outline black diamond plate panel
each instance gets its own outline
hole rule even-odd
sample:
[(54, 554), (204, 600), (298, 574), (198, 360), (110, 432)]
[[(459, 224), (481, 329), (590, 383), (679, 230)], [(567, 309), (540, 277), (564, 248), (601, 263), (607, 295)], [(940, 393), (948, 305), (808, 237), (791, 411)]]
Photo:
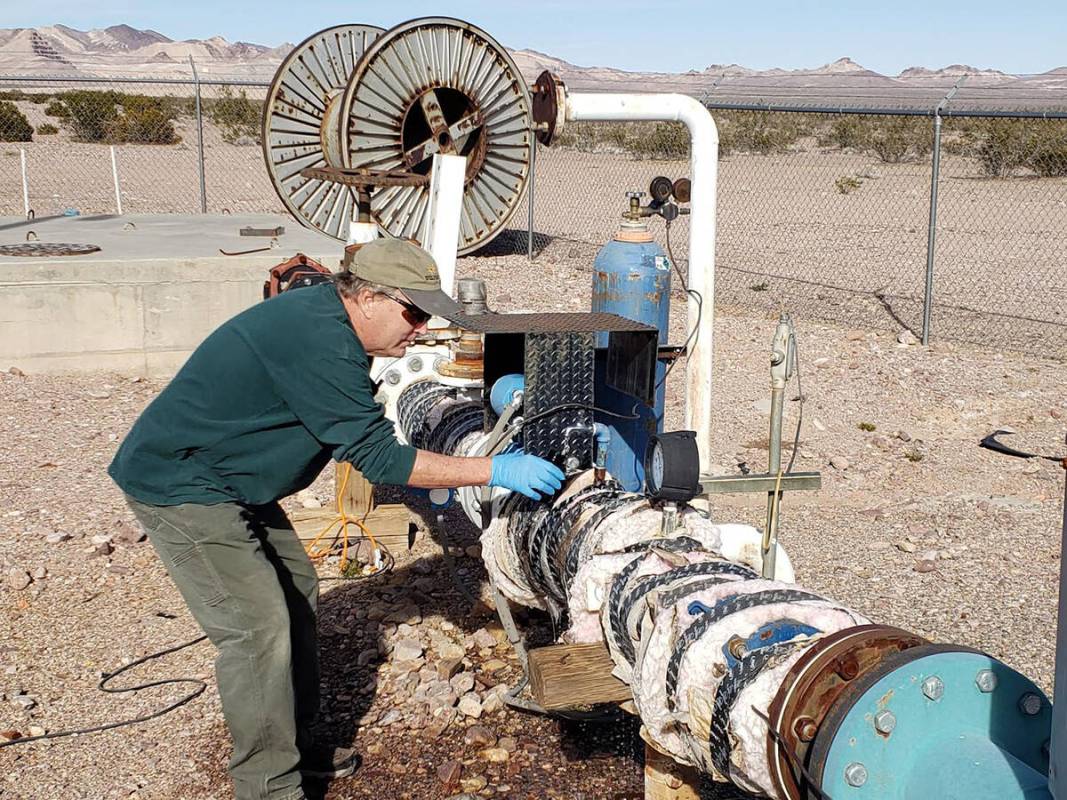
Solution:
[(592, 444), (595, 334), (591, 332), (572, 333), (528, 333), (525, 338), (525, 390), (523, 415), (528, 421), (524, 428), (524, 444), (526, 451), (547, 459), (569, 472), (590, 467), (592, 463)]
[(552, 313), (486, 314), (455, 317), (453, 321), (469, 330), (484, 333), (574, 333), (624, 331), (657, 331), (653, 327), (613, 314), (601, 312), (569, 313)]

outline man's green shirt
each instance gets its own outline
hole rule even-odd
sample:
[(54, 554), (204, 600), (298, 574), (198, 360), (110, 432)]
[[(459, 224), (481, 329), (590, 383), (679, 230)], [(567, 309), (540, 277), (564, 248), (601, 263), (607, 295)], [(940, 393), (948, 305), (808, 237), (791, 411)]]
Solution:
[(399, 443), (381, 405), (374, 400), (368, 359), (332, 282), (286, 292), (256, 305), (223, 324), (198, 347), (171, 382), (145, 410), (123, 442), (109, 468), (109, 474), (127, 494), (144, 503), (158, 505), (231, 503), (264, 504), (291, 494), (309, 485), (331, 459), (353, 463), (372, 483), (404, 484), (410, 476), (417, 450)]

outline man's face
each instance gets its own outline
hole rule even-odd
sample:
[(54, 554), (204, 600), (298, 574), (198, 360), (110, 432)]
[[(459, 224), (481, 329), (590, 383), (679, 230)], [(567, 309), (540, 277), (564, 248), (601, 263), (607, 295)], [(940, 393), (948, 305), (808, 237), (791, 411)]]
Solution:
[(406, 349), (415, 339), (417, 335), (425, 331), (429, 318), (419, 309), (398, 289), (389, 289), (384, 292), (361, 292), (358, 299), (359, 323), (356, 328), (361, 341), (369, 355), (398, 357), (403, 355)]

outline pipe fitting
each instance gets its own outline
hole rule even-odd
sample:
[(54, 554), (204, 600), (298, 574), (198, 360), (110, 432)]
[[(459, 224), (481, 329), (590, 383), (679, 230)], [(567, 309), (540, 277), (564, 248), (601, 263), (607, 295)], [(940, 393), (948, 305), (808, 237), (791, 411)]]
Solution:
[(984, 669), (979, 671), (976, 677), (976, 684), (979, 690), (983, 693), (992, 693), (997, 687), (997, 676), (992, 670)]
[(944, 682), (937, 676), (929, 676), (922, 682), (922, 691), (925, 697), (932, 701), (936, 701), (940, 700), (944, 693)]
[(868, 781), (868, 771), (862, 763), (854, 762), (846, 766), (844, 773), (845, 780), (849, 786), (857, 788), (861, 787)]
[(893, 712), (887, 709), (884, 709), (876, 714), (874, 718), (874, 724), (875, 728), (879, 733), (887, 735), (892, 733), (895, 728), (897, 720)]

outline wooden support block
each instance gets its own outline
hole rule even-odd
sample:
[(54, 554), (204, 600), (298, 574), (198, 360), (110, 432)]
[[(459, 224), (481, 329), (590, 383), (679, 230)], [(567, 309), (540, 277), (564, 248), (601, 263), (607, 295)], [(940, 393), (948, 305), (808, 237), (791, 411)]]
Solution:
[[(359, 470), (347, 463), (335, 462), (335, 506), (338, 499), (343, 500), (345, 510), (348, 515), (360, 518), (374, 508), (373, 486), (363, 475)], [(339, 496), (344, 485), (344, 498)], [(345, 481), (346, 470), (349, 474)]]
[(701, 776), (696, 769), (678, 763), (668, 756), (661, 753), (646, 742), (645, 746), (644, 795), (645, 800), (701, 800), (699, 791)]
[(529, 650), (529, 671), (531, 692), (534, 700), (547, 710), (561, 710), (601, 703), (617, 703), (630, 700), (632, 696), (628, 685), (611, 674), (614, 665), (606, 646), (602, 643), (569, 645), (561, 644)]
[[(405, 505), (399, 504), (378, 505), (364, 515), (353, 515), (352, 519), (360, 520), (371, 532), (377, 540), (392, 552), (397, 553), (407, 550), (413, 542), (413, 537), (409, 538), (410, 515)], [(312, 541), (332, 521), (338, 518), (336, 509), (311, 509), (292, 512), (290, 519), (297, 534), (301, 541)], [(349, 526), (350, 538), (363, 534), (357, 526)], [(333, 530), (327, 536), (332, 539), (339, 525), (335, 525)]]

